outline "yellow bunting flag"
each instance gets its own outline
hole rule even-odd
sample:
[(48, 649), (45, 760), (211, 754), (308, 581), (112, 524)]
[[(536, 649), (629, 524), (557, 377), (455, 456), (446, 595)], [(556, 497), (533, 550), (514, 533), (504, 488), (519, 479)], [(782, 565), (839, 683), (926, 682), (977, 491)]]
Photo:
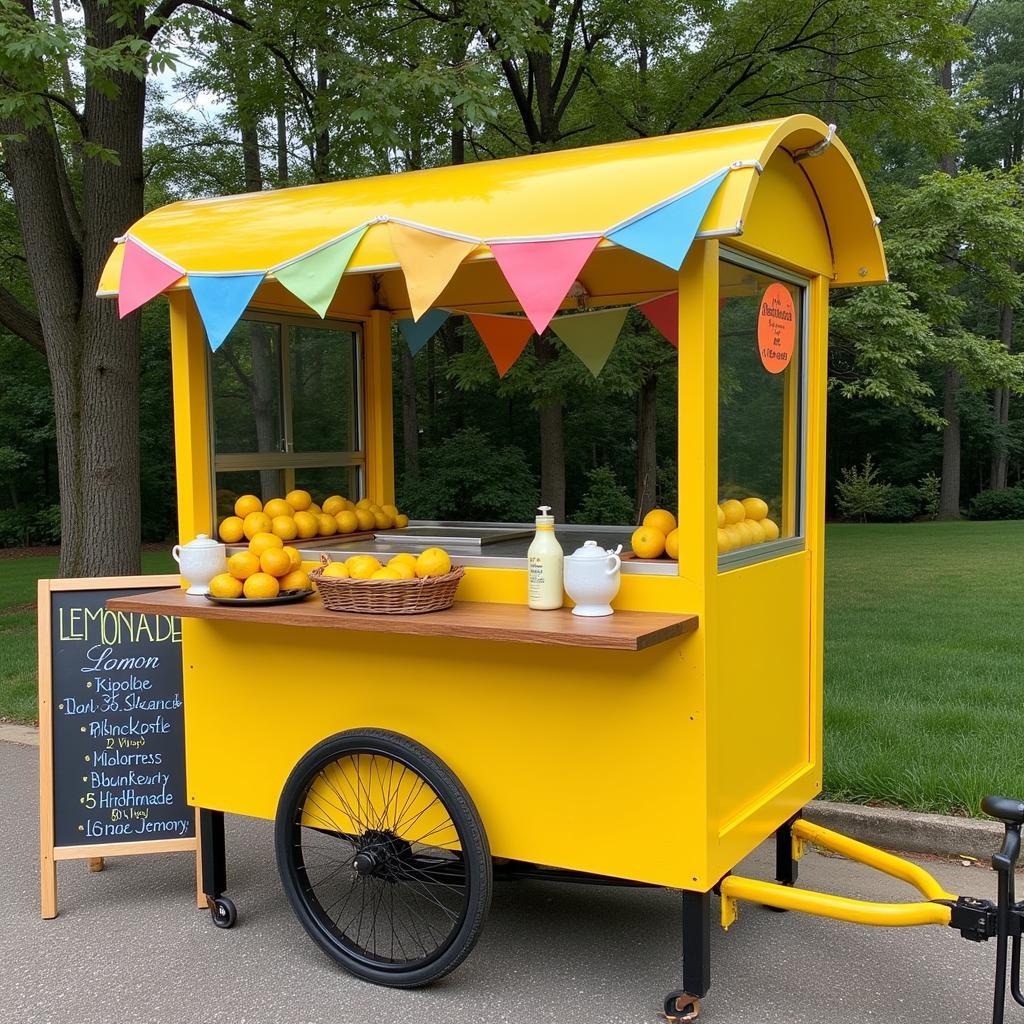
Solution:
[(403, 270), (413, 318), (418, 321), (443, 291), (466, 256), (477, 247), (477, 243), (428, 232), (392, 221), (388, 223), (391, 244)]
[(628, 312), (628, 307), (610, 309), (558, 317), (551, 320), (549, 327), (574, 355), (578, 357), (596, 378), (604, 367), (617, 340)]

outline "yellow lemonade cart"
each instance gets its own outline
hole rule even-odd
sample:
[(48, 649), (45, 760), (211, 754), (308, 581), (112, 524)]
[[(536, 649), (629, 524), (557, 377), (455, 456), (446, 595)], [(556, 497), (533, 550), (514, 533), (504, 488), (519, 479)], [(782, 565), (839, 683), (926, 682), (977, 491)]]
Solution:
[[(940, 923), (982, 932), (995, 911), (969, 912), (922, 870), (801, 821), (799, 812), (821, 789), (826, 354), (829, 288), (886, 281), (886, 265), (873, 210), (855, 165), (832, 129), (810, 115), (534, 156), (169, 205), (143, 217), (116, 246), (99, 288), (128, 310), (161, 291), (170, 305), (180, 540), (217, 531), (218, 491), (300, 485), (393, 503), (392, 320), (421, 321), (435, 310), (494, 315), (536, 313), (537, 290), (561, 274), (561, 309), (591, 310), (666, 301), (678, 350), (678, 561), (626, 561), (613, 617), (590, 619), (527, 609), (524, 524), (499, 524), (500, 542), (458, 550), (458, 536), (481, 524), (410, 524), (408, 538), (450, 536), (465, 573), (453, 609), (418, 617), (327, 612), (317, 599), (282, 607), (228, 608), (177, 592), (116, 599), (110, 607), (182, 616), (189, 802), (202, 809), (205, 885), (218, 924), (233, 924), (235, 909), (224, 894), (223, 813), (275, 820), (281, 880), (303, 925), (328, 955), (364, 979), (397, 986), (423, 985), (457, 966), (480, 933), (494, 879), (533, 876), (660, 885), (682, 891), (683, 986), (664, 1001), (670, 1019), (695, 1019), (710, 983), (709, 940), (713, 889), (728, 925), (739, 899), (874, 924)], [(921, 902), (882, 907), (795, 890), (796, 856), (805, 840), (838, 849), (909, 881), (924, 894)], [(252, 385), (247, 398), (218, 385), (235, 338), (251, 360), (270, 360), (282, 437), (246, 442), (233, 435), (231, 410), (269, 399)], [(721, 538), (720, 502), (753, 493), (746, 476), (758, 473), (780, 536), (751, 545)], [(285, 383), (314, 351), (318, 386), (333, 436), (322, 440), (299, 418)], [(734, 877), (735, 865), (773, 833), (778, 837), (778, 880), (771, 883)], [(754, 452), (726, 398), (748, 387), (762, 427)], [(523, 244), (544, 272), (529, 291), (511, 258)], [(341, 557), (394, 541), (334, 537), (329, 550)], [(339, 268), (325, 288), (323, 269), (333, 253)], [(318, 561), (323, 547), (305, 546), (306, 565)]]

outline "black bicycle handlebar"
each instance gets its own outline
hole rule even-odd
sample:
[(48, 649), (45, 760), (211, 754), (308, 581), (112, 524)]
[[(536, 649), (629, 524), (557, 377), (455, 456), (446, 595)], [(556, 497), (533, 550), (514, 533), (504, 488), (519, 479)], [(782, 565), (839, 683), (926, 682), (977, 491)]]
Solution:
[(1024, 825), (1024, 802), (994, 795), (982, 798), (981, 806), (984, 813), (1007, 824)]

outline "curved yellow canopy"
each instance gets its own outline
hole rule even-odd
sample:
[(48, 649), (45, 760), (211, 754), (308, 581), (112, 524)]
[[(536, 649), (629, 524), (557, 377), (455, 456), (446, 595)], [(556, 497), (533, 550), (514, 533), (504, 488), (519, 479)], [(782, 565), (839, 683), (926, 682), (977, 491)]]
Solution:
[[(793, 117), (570, 150), (234, 196), (176, 202), (147, 214), (129, 228), (128, 234), (165, 259), (195, 273), (267, 271), (370, 221), (345, 274), (385, 271), (399, 268), (385, 220), (394, 219), (481, 241), (604, 233), (611, 227), (730, 167), (702, 222), (698, 236), (741, 235), (764, 168), (777, 152), (789, 153), (812, 188), (825, 220), (831, 248), (834, 284), (864, 284), (887, 280), (886, 264), (874, 210), (850, 153), (823, 122), (807, 114)], [(124, 245), (116, 245), (97, 288), (100, 295), (117, 295)], [(491, 259), (487, 246), (481, 243), (468, 260)]]

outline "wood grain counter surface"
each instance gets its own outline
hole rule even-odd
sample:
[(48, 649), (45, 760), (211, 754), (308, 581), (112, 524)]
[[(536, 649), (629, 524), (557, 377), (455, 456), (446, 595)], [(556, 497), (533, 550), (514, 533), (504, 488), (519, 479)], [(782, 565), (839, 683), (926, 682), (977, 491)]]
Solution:
[(699, 623), (696, 615), (619, 610), (611, 616), (592, 618), (574, 616), (568, 608), (546, 611), (530, 610), (526, 605), (457, 601), (451, 609), (415, 615), (378, 615), (327, 611), (316, 594), (302, 603), (249, 607), (218, 605), (201, 596), (187, 596), (180, 588), (110, 599), (106, 606), (112, 610), (261, 625), (278, 625), (421, 636), (445, 636), (472, 639), (613, 650), (639, 651), (694, 631)]

